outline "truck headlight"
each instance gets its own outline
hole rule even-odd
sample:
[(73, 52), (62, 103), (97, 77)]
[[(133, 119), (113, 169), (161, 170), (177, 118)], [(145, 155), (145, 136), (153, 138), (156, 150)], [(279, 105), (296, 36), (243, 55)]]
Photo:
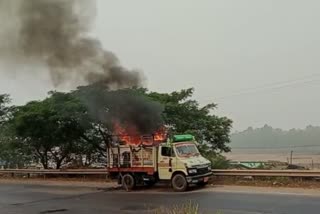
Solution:
[(188, 174), (197, 174), (197, 169), (188, 169)]
[(212, 166), (210, 164), (208, 167), (209, 172), (210, 171), (212, 170)]

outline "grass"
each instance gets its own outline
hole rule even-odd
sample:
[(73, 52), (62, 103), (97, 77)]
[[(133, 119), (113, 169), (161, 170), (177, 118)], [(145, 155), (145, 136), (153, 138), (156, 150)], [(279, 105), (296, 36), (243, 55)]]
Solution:
[[(166, 208), (162, 208), (158, 209), (153, 213), (156, 214), (201, 214), (200, 210), (199, 209), (199, 205), (190, 201), (188, 202), (180, 205), (176, 205), (172, 207)], [(222, 212), (218, 212), (215, 214), (222, 214)]]
[(194, 203), (190, 201), (189, 202), (181, 205), (174, 205), (173, 207), (167, 208), (159, 208), (161, 209), (156, 210), (154, 214), (200, 214), (199, 209), (199, 205)]

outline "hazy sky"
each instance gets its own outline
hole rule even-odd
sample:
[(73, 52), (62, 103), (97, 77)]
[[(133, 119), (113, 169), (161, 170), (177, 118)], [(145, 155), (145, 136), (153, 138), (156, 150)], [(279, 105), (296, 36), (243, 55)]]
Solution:
[[(195, 87), (196, 91), (195, 97), (203, 104), (211, 102), (219, 103), (217, 114), (227, 116), (234, 120), (234, 130), (242, 130), (249, 126), (257, 127), (266, 124), (285, 129), (303, 127), (310, 124), (320, 126), (320, 86), (320, 26), (320, 1), (282, 0), (203, 0), (199, 1), (189, 0), (163, 0), (159, 1), (145, 0), (98, 0), (98, 15), (94, 32), (101, 40), (106, 49), (114, 52), (125, 66), (143, 70), (148, 80), (147, 85), (152, 90), (167, 92), (188, 87)], [(11, 93), (16, 103), (22, 103), (32, 99), (44, 97), (51, 85), (45, 73), (42, 77), (22, 75), (17, 76), (4, 74), (4, 69), (13, 69), (0, 65), (0, 93)]]

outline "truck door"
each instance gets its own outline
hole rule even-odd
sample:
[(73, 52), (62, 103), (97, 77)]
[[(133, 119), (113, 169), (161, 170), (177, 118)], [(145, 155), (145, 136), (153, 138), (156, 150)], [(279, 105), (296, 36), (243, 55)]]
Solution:
[(172, 153), (173, 151), (171, 147), (163, 146), (161, 146), (159, 150), (158, 161), (158, 168), (159, 176), (160, 180), (169, 180), (171, 179), (173, 168), (172, 170), (173, 164)]

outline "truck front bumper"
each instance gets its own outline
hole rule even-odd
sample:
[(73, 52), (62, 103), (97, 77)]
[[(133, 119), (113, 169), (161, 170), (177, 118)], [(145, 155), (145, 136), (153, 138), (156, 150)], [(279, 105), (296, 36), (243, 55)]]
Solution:
[(188, 176), (186, 177), (188, 184), (193, 184), (204, 183), (208, 183), (211, 179), (212, 181), (213, 175), (213, 174), (214, 173), (211, 172), (201, 175)]

